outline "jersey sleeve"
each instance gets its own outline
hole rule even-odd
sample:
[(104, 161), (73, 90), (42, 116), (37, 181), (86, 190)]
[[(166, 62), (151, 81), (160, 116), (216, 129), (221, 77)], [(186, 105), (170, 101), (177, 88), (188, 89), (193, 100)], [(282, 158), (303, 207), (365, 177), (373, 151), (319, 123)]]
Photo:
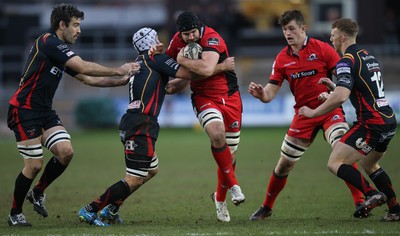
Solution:
[(154, 69), (158, 71), (162, 74), (166, 75), (170, 77), (175, 77), (178, 70), (180, 66), (181, 65), (177, 63), (175, 59), (171, 58), (169, 55), (165, 54), (158, 54), (153, 57), (153, 58), (155, 62), (155, 67)]
[(272, 70), (270, 75), (268, 83), (270, 83), (276, 85), (281, 86), (285, 78), (284, 70), (283, 69), (280, 65), (279, 58), (279, 54), (275, 59), (275, 60), (272, 66)]
[(354, 64), (351, 58), (345, 56), (337, 63), (336, 67), (337, 81), (337, 86), (340, 86), (348, 88), (350, 90), (352, 90), (354, 84), (353, 69)]
[(178, 48), (178, 43), (179, 37), (177, 32), (171, 40), (167, 49), (165, 53), (171, 57), (175, 59), (177, 58), (177, 54), (179, 53)]
[(203, 51), (214, 51), (218, 53), (219, 54), (225, 51), (226, 47), (225, 48), (225, 43), (224, 41), (218, 33), (214, 32), (208, 34), (205, 34), (203, 37), (200, 42), (201, 47), (202, 45)]
[(65, 72), (71, 76), (74, 77), (78, 74), (79, 74), (79, 73), (68, 67), (66, 67)]
[(68, 60), (77, 55), (72, 51), (70, 50), (67, 44), (55, 37), (54, 38), (51, 34), (47, 34), (40, 40), (42, 40), (43, 46), (43, 50), (46, 55), (52, 59), (62, 64), (65, 64)]

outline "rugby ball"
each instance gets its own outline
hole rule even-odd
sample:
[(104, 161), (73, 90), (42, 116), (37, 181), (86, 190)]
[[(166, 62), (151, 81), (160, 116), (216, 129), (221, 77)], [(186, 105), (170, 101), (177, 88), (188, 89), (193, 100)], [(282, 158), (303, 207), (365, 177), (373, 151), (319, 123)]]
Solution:
[(202, 48), (200, 45), (194, 42), (190, 42), (192, 43), (187, 44), (184, 49), (183, 52), (185, 58), (194, 59), (199, 59), (201, 58)]

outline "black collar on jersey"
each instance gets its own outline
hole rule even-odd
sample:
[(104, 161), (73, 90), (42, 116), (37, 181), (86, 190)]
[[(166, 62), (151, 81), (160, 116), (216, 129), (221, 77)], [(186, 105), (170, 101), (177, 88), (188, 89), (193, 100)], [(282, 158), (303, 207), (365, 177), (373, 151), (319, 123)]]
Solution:
[(353, 44), (348, 47), (347, 48), (345, 51), (346, 54), (348, 51), (353, 50), (357, 51), (359, 48), (359, 46), (355, 43)]

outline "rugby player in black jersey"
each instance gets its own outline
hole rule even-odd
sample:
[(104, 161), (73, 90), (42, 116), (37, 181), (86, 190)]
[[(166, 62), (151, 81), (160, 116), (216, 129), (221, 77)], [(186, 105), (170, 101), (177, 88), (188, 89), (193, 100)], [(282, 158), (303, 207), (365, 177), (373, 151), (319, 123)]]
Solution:
[[(80, 24), (84, 17), (84, 13), (71, 4), (61, 4), (54, 7), (50, 20), (51, 26), (49, 32), (40, 35), (35, 41), (29, 53), (18, 88), (9, 102), (8, 125), (15, 135), (19, 152), (23, 158), (24, 168), (16, 178), (12, 206), (8, 219), (9, 226), (31, 226), (24, 216), (22, 209), (25, 198), (32, 203), (35, 211), (44, 217), (49, 216), (45, 204), (45, 189), (65, 171), (73, 156), (73, 149), (70, 141), (70, 137), (52, 106), (54, 96), (64, 72), (85, 84), (98, 87), (109, 87), (126, 85), (131, 75), (138, 72), (140, 65), (136, 63), (127, 63), (117, 68), (106, 67), (93, 62), (86, 61), (69, 49), (68, 44), (74, 44), (81, 32)], [(43, 167), (43, 147), (47, 148), (53, 155), (47, 164), (38, 182), (33, 189), (29, 191), (30, 186)], [(108, 76), (119, 76), (114, 78)]]

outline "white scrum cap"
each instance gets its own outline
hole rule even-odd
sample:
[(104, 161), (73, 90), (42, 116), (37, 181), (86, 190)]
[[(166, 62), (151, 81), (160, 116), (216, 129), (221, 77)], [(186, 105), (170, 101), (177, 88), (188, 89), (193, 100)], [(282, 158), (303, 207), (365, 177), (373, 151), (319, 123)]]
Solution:
[(150, 49), (152, 45), (154, 45), (158, 43), (157, 37), (157, 33), (154, 29), (145, 27), (140, 29), (133, 35), (132, 40), (133, 45), (135, 49), (139, 52), (145, 51)]

